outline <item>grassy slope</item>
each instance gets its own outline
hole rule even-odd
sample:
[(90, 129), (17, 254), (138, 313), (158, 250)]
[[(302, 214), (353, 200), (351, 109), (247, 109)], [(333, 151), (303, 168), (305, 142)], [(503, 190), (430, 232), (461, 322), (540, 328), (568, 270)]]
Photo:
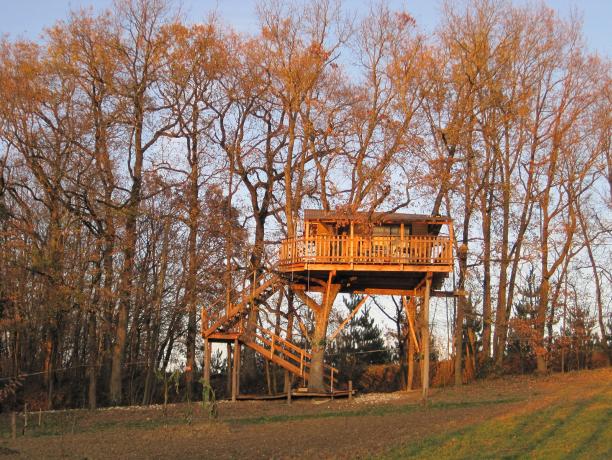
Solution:
[(505, 416), (489, 421), (470, 426), (463, 429), (396, 447), (385, 454), (383, 458), (417, 458), (422, 459), (467, 458), (539, 458), (554, 459), (597, 458), (606, 459), (612, 457), (612, 391), (609, 385), (586, 396), (559, 398), (548, 406), (528, 408), (515, 415)]
[[(418, 393), (396, 395), (399, 399), (367, 403), (336, 401), (322, 405), (304, 401), (288, 406), (284, 403), (251, 403), (223, 404), (218, 421), (211, 422), (198, 405), (176, 405), (165, 418), (159, 408), (112, 409), (97, 411), (63, 411), (44, 414), (42, 426), (37, 426), (37, 413), (31, 414), (28, 433), (11, 442), (7, 414), (0, 415), (0, 457), (19, 458), (169, 458), (243, 458), (247, 452), (251, 458), (334, 458), (338, 457), (417, 458), (612, 458), (612, 368), (536, 379), (527, 376), (481, 382), (463, 387), (436, 390), (428, 407), (419, 404)], [(287, 442), (288, 432), (299, 435)]]

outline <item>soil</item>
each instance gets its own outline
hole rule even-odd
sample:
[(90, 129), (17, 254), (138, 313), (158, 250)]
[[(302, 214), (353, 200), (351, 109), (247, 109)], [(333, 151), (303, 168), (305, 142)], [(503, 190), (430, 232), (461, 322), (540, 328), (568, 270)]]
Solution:
[(432, 389), (427, 405), (422, 403), (420, 391), (361, 395), (349, 400), (294, 400), (290, 406), (284, 401), (257, 401), (221, 402), (217, 403), (218, 417), (210, 421), (208, 413), (199, 403), (168, 406), (166, 416), (161, 406), (51, 412), (29, 414), (27, 431), (22, 435), (23, 417), (18, 418), (19, 434), (16, 440), (10, 440), (10, 423), (7, 414), (0, 415), (0, 458), (77, 458), (81, 459), (134, 458), (346, 458), (377, 457), (397, 445), (405, 445), (437, 435), (488, 421), (539, 410), (558, 401), (581, 397), (590, 392), (610, 391), (612, 387), (612, 368), (535, 378), (530, 375), (480, 381), (466, 386)]

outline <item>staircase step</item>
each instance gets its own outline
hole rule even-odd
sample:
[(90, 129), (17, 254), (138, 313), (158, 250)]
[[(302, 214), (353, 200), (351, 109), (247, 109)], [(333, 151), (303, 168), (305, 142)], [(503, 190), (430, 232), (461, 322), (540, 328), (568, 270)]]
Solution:
[(242, 341), (245, 345), (257, 352), (263, 356), (267, 359), (298, 376), (302, 376), (308, 379), (308, 373), (304, 370), (302, 375), (300, 369), (300, 368), (285, 360), (276, 355), (270, 355), (270, 350), (263, 347), (255, 342), (249, 341)]

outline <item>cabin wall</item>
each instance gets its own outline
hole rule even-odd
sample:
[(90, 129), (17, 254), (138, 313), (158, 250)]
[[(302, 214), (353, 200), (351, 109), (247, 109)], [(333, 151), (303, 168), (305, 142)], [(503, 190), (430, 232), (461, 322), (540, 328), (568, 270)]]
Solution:
[[(304, 226), (305, 230), (305, 236), (311, 237), (327, 235), (328, 236), (341, 234), (346, 235), (350, 235), (350, 224), (339, 227), (333, 223), (329, 222), (307, 221)], [(400, 224), (388, 224), (384, 225), (385, 229), (383, 231), (361, 224), (354, 224), (354, 235), (357, 236), (387, 236), (395, 236), (399, 237), (402, 233)], [(412, 235), (419, 236), (425, 236), (429, 235), (429, 227), (427, 223), (421, 223), (415, 222), (404, 224), (403, 235), (408, 236)]]
[(421, 236), (428, 235), (428, 224), (426, 223), (412, 223), (412, 235)]

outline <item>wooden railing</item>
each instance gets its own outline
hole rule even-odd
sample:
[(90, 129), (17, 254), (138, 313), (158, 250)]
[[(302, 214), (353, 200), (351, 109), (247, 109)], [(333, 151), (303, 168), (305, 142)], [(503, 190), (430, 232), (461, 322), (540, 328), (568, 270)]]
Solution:
[(408, 236), (403, 238), (390, 236), (381, 237), (337, 236), (320, 235), (313, 237), (305, 237), (286, 239), (281, 244), (279, 266), (285, 267), (297, 264), (402, 264), (415, 265), (452, 265), (453, 261), (452, 250), (452, 243), (449, 237), (441, 236)]
[[(280, 365), (295, 374), (308, 380), (310, 372), (312, 356), (309, 352), (288, 341), (269, 330), (257, 325), (253, 333), (246, 333), (242, 340), (249, 346), (258, 345), (262, 348), (261, 353), (265, 358)], [(323, 363), (324, 368), (323, 375), (332, 392), (337, 381), (338, 370), (330, 365)]]
[[(255, 298), (263, 293), (267, 290), (274, 287), (279, 281), (278, 277), (273, 273), (266, 271), (254, 280), (252, 280), (253, 284), (244, 288), (242, 292), (238, 294), (238, 298), (236, 303), (231, 303), (229, 308), (216, 310), (211, 308), (226, 300), (225, 297), (220, 297), (210, 308), (202, 307), (202, 335), (205, 337), (213, 333), (222, 326), (236, 318), (239, 314), (244, 312)], [(241, 330), (236, 332), (243, 332)]]

